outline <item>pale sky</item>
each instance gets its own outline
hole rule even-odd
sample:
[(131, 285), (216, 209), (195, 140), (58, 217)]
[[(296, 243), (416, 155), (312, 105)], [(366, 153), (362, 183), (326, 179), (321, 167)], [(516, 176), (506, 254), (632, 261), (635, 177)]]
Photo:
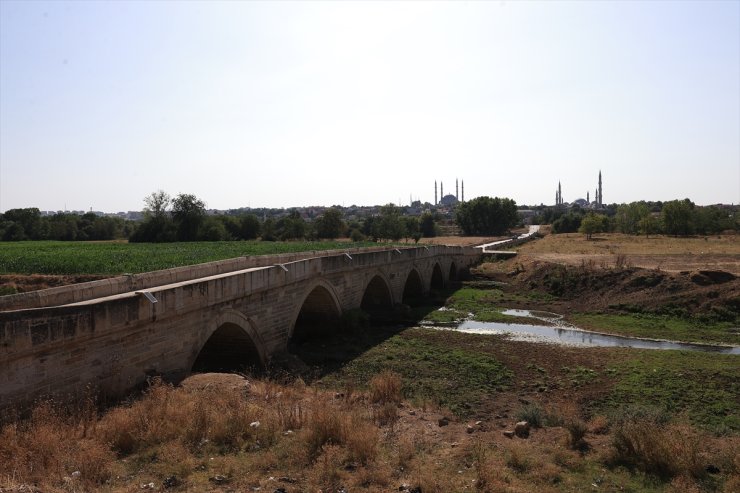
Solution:
[(408, 203), (410, 198), (433, 202), (435, 180), (442, 181), (450, 194), (457, 178), (465, 181), (465, 199), (486, 195), (512, 198), (519, 204), (553, 204), (558, 180), (568, 203), (595, 191), (599, 169), (603, 174), (605, 203), (690, 198), (699, 204), (740, 203), (740, 1), (494, 2), (183, 2), (121, 1), (49, 2), (0, 0), (0, 211), (15, 208), (122, 211), (143, 209), (143, 198), (155, 190), (195, 194), (213, 208)]

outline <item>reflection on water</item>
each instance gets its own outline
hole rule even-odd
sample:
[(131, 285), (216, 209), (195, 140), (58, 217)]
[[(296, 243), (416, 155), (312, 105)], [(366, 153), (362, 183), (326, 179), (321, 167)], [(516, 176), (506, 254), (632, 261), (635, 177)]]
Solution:
[(657, 340), (650, 340), (585, 331), (576, 328), (563, 326), (562, 316), (552, 313), (523, 310), (507, 310), (502, 313), (507, 315), (527, 317), (541, 320), (557, 325), (553, 326), (518, 324), (495, 322), (482, 322), (471, 320), (466, 320), (454, 329), (462, 332), (482, 334), (510, 334), (514, 339), (550, 342), (558, 342), (562, 344), (608, 347), (626, 347), (650, 349), (669, 349), (699, 351), (729, 354), (740, 354), (740, 347), (706, 345)]

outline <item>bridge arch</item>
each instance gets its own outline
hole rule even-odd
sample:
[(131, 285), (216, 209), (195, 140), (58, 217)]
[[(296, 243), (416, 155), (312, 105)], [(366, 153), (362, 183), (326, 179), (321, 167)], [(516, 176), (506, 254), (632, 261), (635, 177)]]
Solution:
[(188, 368), (191, 373), (214, 371), (228, 371), (243, 370), (253, 367), (264, 368), (266, 361), (266, 353), (264, 344), (257, 329), (249, 318), (237, 310), (229, 309), (220, 313), (216, 319), (210, 324), (203, 342), (199, 341), (188, 364)]
[(342, 312), (341, 305), (332, 285), (325, 280), (321, 279), (310, 284), (305, 291), (305, 295), (293, 314), (291, 327), (287, 343), (294, 342), (300, 342), (300, 339), (307, 338), (313, 335), (320, 334), (335, 328)]
[(445, 284), (444, 279), (441, 268), (439, 263), (435, 262), (433, 266), (432, 271), (430, 283), (430, 289), (438, 290), (443, 289)]
[(404, 286), (402, 296), (402, 303), (409, 305), (419, 304), (424, 295), (424, 290), (422, 280), (420, 275), (416, 268), (412, 268), (408, 274)]
[(448, 276), (448, 280), (451, 281), (457, 281), (458, 279), (458, 274), (457, 267), (454, 261), (452, 262), (451, 262)]
[(360, 307), (367, 312), (385, 308), (391, 308), (394, 303), (390, 284), (382, 273), (376, 273), (368, 282), (363, 290), (363, 295)]

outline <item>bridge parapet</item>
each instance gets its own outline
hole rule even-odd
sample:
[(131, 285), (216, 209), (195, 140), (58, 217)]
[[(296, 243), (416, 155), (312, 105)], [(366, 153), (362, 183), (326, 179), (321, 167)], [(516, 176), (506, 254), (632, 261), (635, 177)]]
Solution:
[[(329, 250), (270, 255), (250, 256), (168, 269), (138, 274), (116, 276), (111, 278), (30, 292), (4, 296), (0, 296), (0, 312), (4, 311), (62, 305), (115, 295), (131, 291), (142, 290), (189, 280), (248, 269), (290, 263), (311, 258), (324, 258), (353, 256), (357, 254), (365, 255), (369, 252), (389, 252), (388, 247), (351, 248), (344, 250)], [(463, 247), (441, 247), (452, 253), (462, 253), (453, 251)], [(402, 251), (419, 249), (417, 247), (398, 247)], [(439, 249), (441, 246), (429, 246), (428, 249)], [(470, 256), (476, 252), (468, 252)]]

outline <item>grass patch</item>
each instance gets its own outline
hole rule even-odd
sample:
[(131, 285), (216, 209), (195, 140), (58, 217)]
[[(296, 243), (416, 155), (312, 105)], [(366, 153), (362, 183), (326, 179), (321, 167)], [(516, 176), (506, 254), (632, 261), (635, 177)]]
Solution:
[(415, 400), (434, 402), (460, 416), (467, 416), (486, 398), (492, 393), (507, 388), (513, 376), (511, 372), (491, 355), (461, 342), (479, 337), (448, 331), (438, 331), (423, 329), (408, 329), (403, 332), (393, 336), (376, 346), (371, 348), (351, 361), (339, 371), (325, 376), (320, 383), (324, 385), (340, 389), (349, 386), (363, 387), (375, 375), (387, 370), (400, 375), (404, 383), (403, 390), (406, 397)]
[(463, 320), (468, 317), (468, 313), (454, 309), (450, 309), (442, 310), (436, 309), (423, 315), (423, 321), (438, 324), (443, 324), (447, 325), (454, 324)]
[(353, 243), (332, 241), (310, 242), (276, 242), (242, 241), (168, 243), (85, 242), (28, 241), (24, 242), (0, 242), (0, 274), (96, 274), (115, 275), (125, 273), (140, 273), (244, 256), (290, 253), (319, 250), (345, 249), (359, 247), (378, 246), (374, 243)]
[(567, 316), (568, 320), (582, 328), (636, 337), (666, 339), (680, 341), (704, 343), (720, 343), (736, 345), (740, 345), (740, 333), (731, 330), (734, 325), (728, 322), (702, 322), (691, 319), (648, 314), (615, 314), (593, 313), (574, 313)]
[[(467, 286), (456, 290), (447, 300), (445, 305), (448, 310), (433, 314), (427, 315), (426, 320), (438, 322), (449, 322), (465, 318), (470, 313), (474, 314), (472, 319), (483, 322), (517, 323), (524, 324), (544, 324), (539, 320), (502, 314), (500, 306), (510, 300), (511, 296), (506, 294), (499, 288), (483, 289)], [(463, 315), (456, 318), (451, 315), (444, 315), (445, 312)]]
[(618, 409), (625, 405), (651, 406), (660, 408), (673, 415), (685, 415), (695, 424), (719, 434), (737, 434), (740, 430), (740, 418), (737, 413), (740, 382), (736, 377), (740, 372), (740, 360), (739, 356), (686, 351), (635, 350), (619, 354), (631, 356), (612, 367), (609, 372), (616, 377), (616, 381), (608, 396), (594, 405), (595, 409), (603, 412)]

